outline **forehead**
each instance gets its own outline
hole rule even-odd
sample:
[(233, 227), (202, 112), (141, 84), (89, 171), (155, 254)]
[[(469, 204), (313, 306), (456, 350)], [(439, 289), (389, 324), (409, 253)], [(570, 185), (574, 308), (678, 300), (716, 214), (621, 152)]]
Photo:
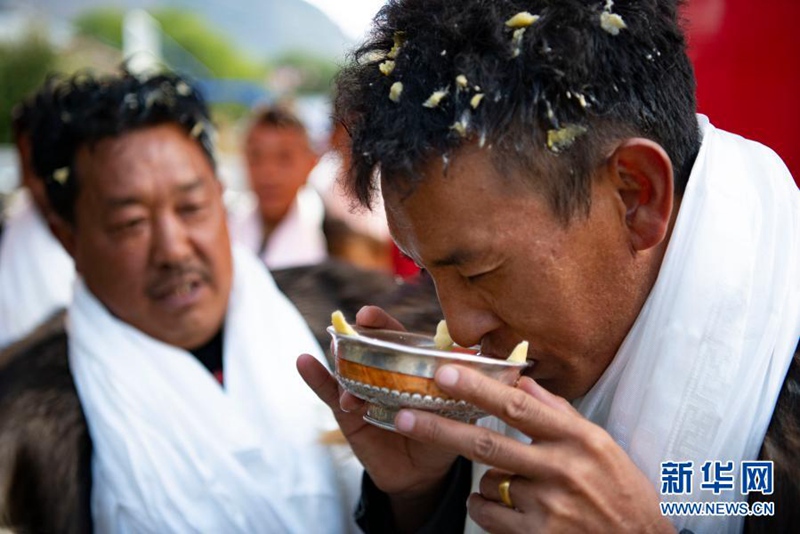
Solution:
[(81, 183), (81, 190), (91, 194), (104, 196), (149, 190), (170, 189), (202, 178), (213, 179), (215, 173), (200, 145), (177, 125), (161, 125), (134, 130), (118, 137), (103, 139), (92, 145), (85, 145), (80, 148), (76, 157), (77, 170)]
[(274, 146), (278, 146), (282, 148), (291, 147), (295, 147), (307, 149), (309, 145), (308, 137), (304, 131), (296, 127), (290, 126), (277, 126), (265, 124), (255, 124), (250, 131), (247, 140), (248, 147), (255, 148), (268, 148)]
[(490, 244), (511, 232), (538, 221), (551, 224), (552, 216), (544, 197), (527, 184), (517, 171), (503, 171), (498, 168), (487, 150), (469, 148), (458, 152), (450, 161), (446, 168), (440, 157), (421, 168), (422, 180), (409, 191), (394, 187), (386, 180), (382, 180), (382, 188), (390, 229), (399, 246), (416, 260), (426, 263), (434, 259), (440, 259), (455, 251), (469, 251)]

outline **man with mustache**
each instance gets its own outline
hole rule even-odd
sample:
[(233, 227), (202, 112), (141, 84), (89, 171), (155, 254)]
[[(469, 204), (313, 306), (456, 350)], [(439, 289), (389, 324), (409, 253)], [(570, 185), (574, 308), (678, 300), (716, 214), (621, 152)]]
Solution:
[(336, 427), (326, 407), (307, 390), (295, 371), (293, 355), (311, 348), (320, 359), (321, 351), (299, 313), (279, 291), (258, 258), (230, 245), (220, 183), (216, 176), (208, 111), (199, 93), (185, 80), (172, 74), (140, 75), (125, 73), (101, 77), (80, 74), (56, 83), (40, 102), (40, 118), (32, 129), (33, 159), (53, 211), (53, 232), (74, 260), (79, 277), (67, 315), (67, 332), (29, 343), (0, 373), (0, 466), (0, 522), (15, 529), (46, 532), (202, 532), (343, 532), (350, 529), (351, 509), (340, 487), (361, 473), (360, 466), (343, 451), (322, 443), (323, 433)]
[[(349, 185), (363, 204), (369, 204), (379, 183), (391, 232), (399, 247), (432, 275), (453, 341), (465, 347), (480, 344), (483, 353), (504, 359), (519, 341), (528, 340), (530, 369), (514, 388), (457, 365), (442, 366), (434, 378), (447, 395), (473, 403), (496, 416), (471, 426), (418, 410), (401, 410), (395, 419), (398, 435), (361, 421), (363, 405), (337, 389), (336, 384), (314, 361), (303, 357), (297, 363), (308, 384), (330, 405), (365, 468), (361, 523), (367, 531), (501, 532), (739, 532), (744, 527), (788, 532), (798, 530), (800, 365), (795, 355), (800, 327), (800, 194), (782, 161), (766, 147), (714, 128), (706, 117), (696, 115), (693, 76), (679, 22), (678, 3), (671, 0), (561, 1), (400, 0), (388, 3), (377, 16), (369, 37), (337, 80), (337, 110), (351, 134), (353, 162)], [(669, 514), (663, 503), (722, 504), (740, 512)], [(774, 468), (774, 485), (750, 493), (744, 466)], [(356, 317), (361, 326), (402, 327), (376, 308), (365, 308)], [(754, 498), (775, 502), (774, 518), (745, 515)], [(681, 485), (672, 484), (671, 473), (680, 473)]]

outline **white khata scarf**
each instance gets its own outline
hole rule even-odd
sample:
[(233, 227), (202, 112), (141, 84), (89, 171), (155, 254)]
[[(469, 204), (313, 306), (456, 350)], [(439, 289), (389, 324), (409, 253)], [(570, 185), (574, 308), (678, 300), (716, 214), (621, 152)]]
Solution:
[[(93, 515), (97, 532), (251, 533), (256, 532), (341, 532), (349, 529), (352, 513), (339, 490), (330, 450), (319, 442), (320, 433), (336, 427), (329, 410), (301, 380), (294, 364), (298, 354), (309, 351), (321, 359), (320, 348), (297, 310), (277, 288), (263, 265), (245, 250), (234, 250), (234, 275), (224, 333), (224, 389), (191, 353), (155, 340), (112, 316), (78, 279), (68, 317), (70, 364), (93, 441)], [(360, 471), (348, 474), (360, 478)]]
[[(233, 239), (260, 256), (270, 270), (317, 264), (327, 259), (327, 244), (323, 229), (325, 209), (319, 194), (309, 185), (299, 188), (297, 195), (288, 212), (275, 228), (265, 243), (263, 223), (256, 198), (252, 198), (252, 203), (244, 208), (242, 213), (233, 213), (229, 220)], [(249, 202), (241, 201), (245, 206)]]
[(8, 210), (8, 216), (0, 243), (0, 349), (27, 335), (56, 311), (67, 306), (70, 301), (75, 273), (72, 259), (51, 233), (26, 189), (20, 190), (13, 197)]
[[(762, 145), (714, 128), (703, 115), (698, 117), (704, 140), (690, 178), (658, 278), (645, 305), (610, 366), (588, 394), (574, 404), (584, 416), (606, 429), (656, 487), (661, 492), (661, 462), (693, 462), (692, 491), (690, 495), (662, 496), (663, 501), (744, 501), (747, 497), (740, 492), (740, 462), (756, 460), (800, 334), (800, 192), (779, 156)], [(673, 525), (699, 534), (736, 532), (744, 526), (741, 517), (673, 516)], [(733, 489), (716, 494), (701, 488), (703, 463), (709, 461), (733, 462)], [(486, 468), (474, 471), (474, 486)]]

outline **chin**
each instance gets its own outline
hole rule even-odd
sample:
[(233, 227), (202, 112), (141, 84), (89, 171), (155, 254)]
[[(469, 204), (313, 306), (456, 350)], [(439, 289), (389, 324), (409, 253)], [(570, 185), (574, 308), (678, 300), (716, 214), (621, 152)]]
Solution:
[(173, 324), (164, 329), (168, 322), (161, 326), (159, 335), (154, 337), (168, 344), (187, 350), (192, 350), (202, 346), (213, 338), (217, 333), (221, 327), (221, 321), (203, 321), (203, 324), (196, 321), (187, 322), (181, 321), (182, 324)]

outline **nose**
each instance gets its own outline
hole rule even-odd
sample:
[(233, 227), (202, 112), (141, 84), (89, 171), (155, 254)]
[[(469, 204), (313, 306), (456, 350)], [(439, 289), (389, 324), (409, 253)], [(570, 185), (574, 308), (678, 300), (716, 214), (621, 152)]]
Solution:
[(250, 164), (250, 176), (252, 181), (257, 183), (262, 182), (273, 182), (279, 179), (283, 170), (279, 164), (272, 160), (265, 158)]
[(159, 216), (154, 223), (151, 247), (151, 257), (153, 265), (160, 268), (173, 266), (181, 263), (191, 256), (192, 250), (190, 235), (185, 222), (176, 213), (166, 213)]
[(499, 327), (503, 324), (480, 295), (463, 281), (459, 280), (454, 280), (443, 282), (437, 281), (436, 285), (438, 298), (452, 339), (460, 346), (469, 347), (480, 344), (483, 337)]

